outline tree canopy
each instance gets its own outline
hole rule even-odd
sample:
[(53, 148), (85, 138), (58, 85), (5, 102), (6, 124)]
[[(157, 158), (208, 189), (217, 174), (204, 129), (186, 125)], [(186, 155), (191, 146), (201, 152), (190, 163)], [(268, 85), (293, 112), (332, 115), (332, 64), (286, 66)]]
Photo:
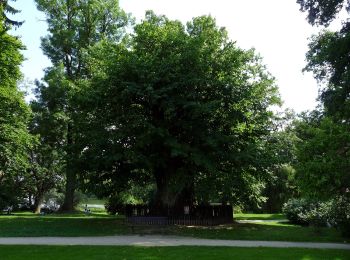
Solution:
[[(308, 63), (305, 70), (313, 72), (315, 77), (320, 83), (320, 95), (321, 107), (309, 114), (305, 114), (297, 125), (296, 130), (300, 141), (298, 145), (298, 161), (297, 168), (301, 187), (305, 193), (316, 197), (323, 196), (323, 198), (338, 195), (344, 195), (350, 186), (348, 169), (349, 165), (348, 159), (350, 110), (349, 96), (350, 90), (350, 21), (343, 21), (342, 28), (336, 32), (324, 31), (312, 37), (306, 57)], [(300, 0), (301, 11), (307, 11), (309, 22), (313, 25), (323, 25), (327, 27), (342, 8), (346, 8), (347, 12), (350, 12), (349, 1), (337, 0), (330, 1), (314, 0)]]
[[(313, 36), (309, 45), (309, 50), (306, 56), (308, 63), (305, 70), (313, 72), (316, 78), (323, 85), (320, 93), (320, 98), (324, 105), (327, 114), (340, 121), (350, 119), (348, 99), (350, 78), (350, 73), (349, 69), (350, 61), (349, 57), (350, 53), (350, 21), (343, 21), (343, 25), (341, 30), (337, 32), (323, 31), (318, 35)], [(310, 24), (318, 24), (328, 26), (330, 22), (334, 19), (337, 13), (345, 6), (348, 12), (350, 11), (349, 1), (339, 0), (328, 1), (315, 0), (299, 1), (302, 10), (308, 12)]]
[[(24, 100), (23, 94), (17, 89), (17, 82), (21, 77), (19, 67), (23, 60), (20, 50), (24, 48), (21, 42), (15, 37), (8, 34), (5, 18), (0, 15), (0, 47), (1, 51), (0, 56), (0, 208), (12, 203), (16, 196), (20, 194), (21, 190), (21, 182), (26, 173), (27, 161), (27, 154), (30, 143), (30, 137), (27, 130), (27, 125), (30, 114), (30, 110)], [(4, 6), (0, 5), (0, 12), (1, 14)], [(18, 188), (15, 191), (14, 187)]]
[[(41, 131), (41, 136), (46, 135), (46, 140), (61, 140), (57, 142), (51, 143), (50, 147), (60, 154), (61, 161), (65, 174), (66, 185), (65, 200), (62, 210), (73, 211), (74, 192), (77, 187), (76, 176), (79, 170), (75, 166), (79, 152), (75, 147), (77, 137), (76, 122), (79, 113), (75, 103), (75, 94), (80, 90), (77, 82), (90, 76), (84, 60), (84, 54), (88, 48), (103, 39), (118, 41), (121, 37), (129, 20), (128, 16), (120, 9), (117, 0), (62, 1), (58, 0), (36, 0), (38, 9), (46, 14), (49, 34), (42, 39), (42, 49), (52, 63), (54, 67), (47, 69), (43, 82), (37, 82), (37, 95), (38, 101), (33, 102), (33, 110), (38, 113), (38, 120), (43, 126), (36, 128)], [(45, 127), (52, 128), (49, 132)]]
[(85, 137), (83, 153), (83, 158), (88, 168), (85, 172), (86, 185), (95, 191), (107, 195), (128, 189), (131, 181), (142, 183), (152, 181), (156, 183), (157, 191), (154, 203), (159, 205), (170, 206), (187, 203), (193, 203), (194, 199), (207, 201), (213, 198), (225, 201), (231, 201), (251, 196), (258, 189), (260, 180), (258, 161), (260, 157), (259, 141), (269, 134), (272, 114), (268, 107), (279, 102), (277, 91), (273, 78), (267, 73), (258, 56), (251, 50), (246, 51), (239, 48), (228, 39), (226, 29), (217, 27), (214, 18), (205, 16), (195, 18), (185, 26), (179, 22), (148, 12), (144, 20), (136, 26), (128, 41), (118, 44), (105, 41), (90, 50), (90, 64), (93, 78), (87, 83), (85, 98), (82, 105), (85, 114), (83, 132)]

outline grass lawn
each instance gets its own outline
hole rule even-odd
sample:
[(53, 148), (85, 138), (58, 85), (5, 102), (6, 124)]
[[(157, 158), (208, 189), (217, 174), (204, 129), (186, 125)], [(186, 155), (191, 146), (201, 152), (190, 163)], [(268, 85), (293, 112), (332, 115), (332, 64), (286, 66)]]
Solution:
[(285, 215), (281, 214), (259, 214), (241, 213), (235, 213), (234, 215), (234, 219), (239, 220), (277, 220), (286, 219)]
[(50, 260), (73, 259), (77, 260), (82, 259), (146, 259), (150, 260), (167, 259), (245, 259), (249, 260), (260, 259), (285, 259), (283, 260), (292, 259), (294, 260), (299, 259), (307, 260), (332, 259), (343, 260), (350, 259), (350, 251), (342, 250), (308, 249), (268, 248), (242, 248), (220, 247), (137, 247), (125, 246), (121, 247), (103, 246), (0, 246), (1, 258), (3, 260), (41, 259)]
[[(36, 215), (29, 213), (16, 214), (11, 216), (0, 216), (0, 237), (13, 237), (20, 236), (24, 237), (35, 236), (99, 236), (131, 234), (131, 229), (125, 225), (124, 217), (112, 216), (100, 212), (87, 215), (80, 213), (68, 215), (57, 214), (42, 216)], [(244, 240), (288, 241), (304, 241), (327, 242), (344, 242), (345, 240), (338, 231), (332, 228), (322, 228), (316, 229), (312, 227), (303, 227), (286, 223), (266, 222), (261, 223), (247, 224), (234, 223), (236, 224), (210, 227), (189, 227), (183, 226), (151, 227), (139, 227), (135, 228), (135, 234), (157, 234), (187, 236), (202, 238)]]
[(129, 229), (124, 225), (124, 218), (108, 215), (104, 213), (94, 213), (87, 215), (83, 213), (69, 214), (51, 214), (43, 216), (30, 213), (17, 213), (11, 216), (0, 216), (0, 237), (11, 237), (20, 236), (20, 237), (41, 236), (100, 236), (120, 234), (127, 234)]

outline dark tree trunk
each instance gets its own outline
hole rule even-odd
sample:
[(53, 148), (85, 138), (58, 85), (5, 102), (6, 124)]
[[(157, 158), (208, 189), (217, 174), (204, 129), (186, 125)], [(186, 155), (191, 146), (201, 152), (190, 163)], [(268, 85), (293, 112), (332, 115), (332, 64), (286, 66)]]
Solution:
[[(194, 199), (194, 186), (193, 181), (189, 181), (181, 190), (174, 189), (174, 187), (170, 187), (171, 180), (175, 177), (177, 172), (176, 168), (169, 167), (168, 169), (159, 168), (155, 169), (154, 176), (155, 176), (157, 189), (155, 198), (153, 206), (153, 214), (160, 215), (169, 215), (167, 214), (176, 215), (182, 215), (184, 211), (184, 206), (189, 206), (193, 205)], [(172, 185), (178, 185), (173, 182)]]
[(61, 212), (70, 212), (74, 211), (74, 195), (76, 187), (76, 176), (75, 172), (69, 169), (69, 167), (67, 167), (66, 176), (65, 195), (64, 202), (60, 209)]
[(168, 199), (167, 201), (168, 195), (168, 182), (166, 174), (163, 169), (164, 168), (157, 167), (154, 172), (154, 174), (156, 181), (156, 186), (157, 188), (155, 198), (152, 207), (152, 214), (157, 215), (167, 215), (167, 209), (169, 206)]
[(68, 124), (67, 137), (67, 143), (68, 147), (67, 152), (67, 159), (66, 174), (65, 195), (64, 202), (60, 209), (61, 212), (70, 212), (74, 211), (74, 195), (76, 188), (77, 177), (76, 174), (73, 163), (73, 157), (74, 155), (72, 147), (73, 146), (72, 127), (70, 123)]

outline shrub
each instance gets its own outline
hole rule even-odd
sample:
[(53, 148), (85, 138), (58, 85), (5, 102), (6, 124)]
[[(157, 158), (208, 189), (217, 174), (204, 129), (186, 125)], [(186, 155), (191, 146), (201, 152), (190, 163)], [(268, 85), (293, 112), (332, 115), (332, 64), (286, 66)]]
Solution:
[(286, 203), (284, 204), (283, 208), (283, 212), (286, 216), (289, 221), (296, 224), (304, 225), (325, 226), (329, 223), (330, 219), (330, 213), (331, 202), (316, 202), (302, 198), (300, 199), (291, 199)]
[(116, 213), (123, 214), (125, 206), (124, 208), (123, 201), (119, 198), (121, 197), (113, 196), (109, 198), (105, 205), (105, 207), (108, 213), (112, 215), (115, 215)]
[(350, 198), (346, 196), (339, 196), (332, 200), (332, 205), (330, 211), (331, 221), (332, 225), (336, 226), (343, 234), (344, 236), (349, 237), (350, 237)]

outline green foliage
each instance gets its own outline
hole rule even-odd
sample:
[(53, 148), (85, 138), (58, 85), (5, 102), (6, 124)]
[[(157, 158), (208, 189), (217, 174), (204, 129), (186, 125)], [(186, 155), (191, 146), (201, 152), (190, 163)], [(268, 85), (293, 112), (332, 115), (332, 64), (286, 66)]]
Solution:
[(333, 225), (339, 228), (342, 232), (344, 236), (349, 237), (350, 237), (350, 203), (349, 194), (344, 195), (346, 196), (339, 196), (332, 200), (332, 205), (330, 211), (331, 221)]
[(18, 27), (22, 25), (23, 23), (23, 21), (16, 21), (11, 19), (6, 15), (9, 14), (13, 15), (19, 13), (20, 11), (14, 8), (7, 2), (12, 1), (16, 2), (15, 1), (17, 0), (0, 0), (0, 14), (4, 20), (4, 24), (6, 29), (10, 29), (13, 26)]
[(281, 212), (283, 204), (293, 197), (297, 195), (298, 191), (298, 188), (296, 184), (295, 175), (295, 169), (291, 165), (287, 164), (280, 165), (276, 165), (271, 174), (267, 180), (266, 187), (263, 194), (267, 199), (266, 203), (262, 205), (262, 212), (268, 212), (272, 213), (273, 212), (278, 213), (276, 212)]
[[(325, 111), (314, 111), (308, 115), (304, 115), (302, 119), (297, 125), (296, 130), (299, 138), (298, 149), (297, 177), (300, 181), (302, 191), (309, 196), (326, 199), (333, 199), (332, 217), (335, 225), (337, 221), (344, 224), (339, 225), (344, 232), (349, 234), (348, 210), (346, 204), (350, 183), (349, 166), (349, 123), (350, 115), (349, 111), (350, 75), (350, 23), (349, 19), (343, 21), (341, 30), (336, 32), (322, 31), (319, 35), (313, 36), (306, 56), (308, 63), (305, 70), (313, 72), (315, 77), (321, 84), (320, 98)], [(302, 11), (309, 11), (309, 21), (312, 25), (317, 24), (328, 26), (344, 6), (349, 15), (350, 10), (349, 1), (339, 0), (326, 1), (322, 0), (298, 0)]]
[(285, 203), (283, 207), (283, 212), (286, 216), (292, 223), (304, 225), (325, 226), (329, 223), (331, 219), (330, 214), (331, 202), (318, 202), (301, 198), (302, 199), (292, 199)]
[[(314, 72), (315, 78), (324, 83), (320, 92), (320, 99), (324, 105), (326, 115), (330, 115), (340, 122), (348, 121), (350, 117), (349, 110), (349, 100), (348, 100), (350, 76), (350, 62), (349, 58), (350, 48), (350, 22), (348, 20), (343, 22), (343, 26), (341, 30), (337, 32), (322, 31), (319, 35), (313, 36), (309, 46), (309, 50), (306, 56), (308, 63), (305, 70)], [(349, 14), (350, 11), (349, 1), (341, 0), (298, 0), (302, 11), (307, 11), (309, 15), (309, 21), (312, 25), (317, 24), (328, 26), (331, 21), (335, 18), (337, 13), (345, 6)]]
[(129, 17), (119, 8), (118, 0), (60, 1), (62, 0), (36, 0), (37, 8), (41, 11), (45, 13), (48, 25), (49, 36), (42, 38), (42, 48), (44, 52), (55, 66), (64, 64), (65, 71), (68, 78), (78, 80), (82, 77), (86, 76), (87, 69), (83, 59), (84, 50), (102, 39), (109, 39), (115, 41), (119, 40), (124, 33), (125, 26), (129, 23)]
[(268, 135), (272, 114), (269, 107), (279, 101), (273, 78), (268, 74), (253, 50), (245, 51), (237, 47), (234, 42), (229, 41), (225, 29), (217, 27), (214, 18), (204, 16), (195, 18), (185, 26), (178, 21), (172, 21), (165, 17), (148, 12), (143, 22), (135, 26), (133, 34), (119, 45), (105, 41), (91, 49), (89, 57), (91, 66), (92, 80), (87, 82), (82, 107), (85, 111), (84, 123), (86, 172), (87, 186), (107, 193), (128, 189), (129, 180), (142, 183), (153, 181), (157, 186), (156, 201), (168, 205), (187, 200), (192, 201), (194, 189), (201, 200), (207, 201), (212, 198), (237, 202), (241, 197), (257, 199), (263, 185), (259, 175), (259, 160), (263, 151), (260, 145), (261, 137)]
[[(349, 3), (347, 0), (297, 0), (297, 2), (301, 7), (301, 11), (306, 12), (304, 11), (308, 12), (308, 20), (310, 24), (315, 25), (329, 25), (330, 22), (335, 18), (336, 18), (337, 13), (343, 8), (343, 6)], [(347, 7), (349, 11), (350, 6), (347, 6)]]
[(337, 194), (343, 194), (346, 189), (350, 186), (350, 176), (348, 171), (350, 164), (348, 153), (349, 153), (349, 147), (350, 142), (349, 129), (347, 125), (334, 122), (332, 119), (325, 117), (319, 117), (318, 112), (305, 116), (303, 120), (296, 123), (296, 131), (297, 135), (300, 140), (297, 144), (298, 151), (297, 152), (298, 161), (295, 165), (297, 172), (296, 176), (302, 193), (315, 198), (320, 197), (327, 199)]
[(74, 192), (77, 187), (77, 174), (80, 170), (79, 158), (81, 151), (85, 145), (79, 142), (79, 111), (76, 98), (77, 94), (80, 90), (80, 81), (89, 77), (89, 69), (84, 59), (85, 53), (87, 49), (103, 39), (118, 41), (124, 33), (125, 27), (129, 23), (129, 18), (119, 7), (117, 0), (62, 1), (58, 0), (36, 0), (38, 9), (46, 14), (49, 34), (42, 39), (42, 48), (44, 52), (52, 62), (53, 67), (46, 70), (46, 74), (43, 83), (37, 83), (37, 97), (40, 102), (33, 102), (32, 106), (37, 113), (37, 121), (43, 149), (52, 149), (51, 155), (55, 156), (55, 161), (59, 162), (60, 171), (55, 173), (64, 174), (66, 187), (66, 198), (62, 209), (72, 212), (74, 204)]
[[(22, 183), (26, 174), (27, 162), (27, 153), (30, 146), (31, 138), (28, 133), (26, 127), (30, 114), (30, 110), (24, 101), (23, 94), (17, 89), (17, 82), (21, 77), (19, 67), (23, 59), (20, 51), (24, 47), (17, 38), (12, 36), (7, 33), (4, 17), (0, 15), (0, 47), (1, 51), (0, 56), (0, 208), (10, 204), (14, 204), (15, 200), (22, 192)], [(1, 14), (4, 6), (0, 5), (0, 12)]]
[(348, 95), (350, 90), (349, 86), (350, 80), (350, 62), (348, 57), (350, 53), (350, 22), (345, 29), (344, 27), (340, 32), (331, 32), (325, 31), (313, 37), (309, 46), (310, 49), (306, 56), (308, 64), (305, 70), (314, 72), (315, 78), (322, 82), (322, 87), (320, 94), (320, 99), (324, 105), (326, 114), (333, 117), (340, 123), (349, 121), (350, 116)]

